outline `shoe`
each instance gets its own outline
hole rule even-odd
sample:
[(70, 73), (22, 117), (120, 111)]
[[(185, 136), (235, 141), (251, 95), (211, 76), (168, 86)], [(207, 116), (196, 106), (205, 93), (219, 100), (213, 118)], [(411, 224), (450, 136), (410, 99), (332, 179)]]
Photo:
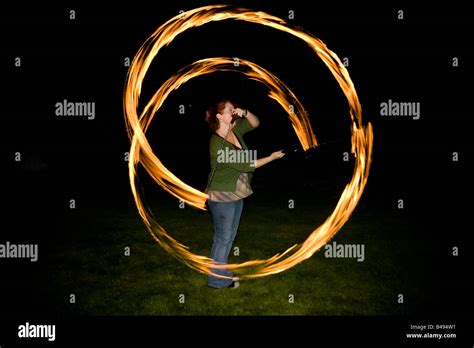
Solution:
[(240, 286), (240, 283), (237, 281), (232, 281), (232, 283), (228, 286), (225, 288), (230, 288), (234, 289)]
[(234, 289), (240, 286), (240, 283), (237, 281), (231, 281), (233, 282), (228, 285), (228, 286), (223, 288), (219, 288), (208, 285), (209, 288), (214, 289), (224, 289), (229, 288)]

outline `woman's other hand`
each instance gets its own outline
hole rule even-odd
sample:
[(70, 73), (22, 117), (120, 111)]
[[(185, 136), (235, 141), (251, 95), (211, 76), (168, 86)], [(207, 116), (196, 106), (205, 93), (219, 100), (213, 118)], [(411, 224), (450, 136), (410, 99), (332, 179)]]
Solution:
[(281, 151), (273, 152), (271, 155), (272, 160), (274, 160), (282, 158), (286, 154), (282, 151), (284, 150), (279, 150)]

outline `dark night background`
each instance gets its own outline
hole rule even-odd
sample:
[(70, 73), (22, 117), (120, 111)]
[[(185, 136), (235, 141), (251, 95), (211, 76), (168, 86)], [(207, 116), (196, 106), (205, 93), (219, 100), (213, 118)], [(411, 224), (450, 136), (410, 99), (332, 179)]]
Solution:
[[(48, 250), (68, 232), (56, 228), (55, 217), (69, 215), (68, 202), (71, 197), (88, 203), (100, 214), (102, 205), (134, 208), (124, 154), (129, 148), (122, 108), (122, 99), (126, 73), (124, 57), (133, 57), (140, 46), (156, 28), (178, 12), (209, 3), (181, 1), (150, 7), (136, 3), (102, 9), (96, 6), (66, 5), (48, 8), (11, 8), (2, 12), (0, 18), (2, 94), (0, 154), (2, 158), (3, 192), (1, 241), (40, 243), (40, 263), (1, 260), (0, 311), (5, 319), (47, 316), (49, 304), (42, 294), (46, 285), (43, 276), (48, 273)], [(278, 5), (263, 2), (239, 1), (232, 4), (261, 10), (286, 19), (290, 10), (295, 10), (295, 19), (289, 21), (318, 37), (341, 58), (350, 57), (349, 72), (360, 99), (364, 123), (372, 122), (374, 133), (373, 161), (366, 189), (356, 210), (417, 221), (424, 229), (416, 229), (407, 224), (400, 232), (400, 238), (422, 243), (428, 238), (437, 241), (432, 267), (425, 271), (440, 302), (425, 311), (443, 318), (471, 319), (473, 311), (471, 200), (472, 195), (473, 123), (471, 88), (473, 58), (472, 37), (473, 17), (460, 7), (434, 7), (419, 9), (393, 4), (377, 5), (366, 8), (314, 5), (314, 11), (301, 1)], [(321, 142), (337, 140), (321, 147), (312, 158), (284, 158), (257, 171), (253, 183), (255, 194), (275, 192), (271, 203), (284, 205), (292, 197), (328, 199), (333, 206), (352, 173), (353, 160), (342, 162), (342, 152), (350, 151), (348, 106), (345, 97), (329, 71), (310, 49), (296, 38), (265, 27), (239, 21), (223, 21), (186, 31), (160, 52), (147, 74), (141, 96), (141, 107), (164, 81), (182, 67), (198, 59), (217, 56), (240, 57), (257, 63), (275, 74), (294, 92), (308, 112), (317, 138)], [(204, 190), (209, 169), (208, 152), (208, 132), (202, 116), (205, 109), (217, 96), (234, 96), (262, 120), (259, 129), (246, 135), (246, 143), (264, 157), (277, 150), (299, 146), (284, 110), (266, 96), (265, 87), (237, 73), (215, 73), (193, 79), (171, 94), (152, 122), (147, 135), (158, 156), (169, 169), (185, 182)], [(380, 117), (380, 103), (388, 100), (421, 103), (421, 119)], [(54, 104), (63, 100), (96, 102), (96, 120), (79, 117), (56, 117)], [(157, 202), (167, 196), (141, 171), (140, 177), (147, 199)], [(325, 185), (328, 196), (314, 197), (308, 193), (317, 185)], [(13, 160), (15, 151), (23, 153), (21, 166)], [(460, 257), (451, 257), (452, 246), (460, 246)], [(397, 9), (404, 9), (405, 20), (396, 20)], [(14, 57), (22, 57), (22, 68), (14, 68)], [(69, 9), (76, 9), (76, 21), (68, 20)], [(404, 199), (405, 210), (397, 210), (397, 199)], [(187, 107), (184, 116), (177, 113), (180, 103)], [(459, 163), (451, 160), (453, 151), (459, 152)], [(459, 57), (459, 67), (452, 67), (452, 57)]]

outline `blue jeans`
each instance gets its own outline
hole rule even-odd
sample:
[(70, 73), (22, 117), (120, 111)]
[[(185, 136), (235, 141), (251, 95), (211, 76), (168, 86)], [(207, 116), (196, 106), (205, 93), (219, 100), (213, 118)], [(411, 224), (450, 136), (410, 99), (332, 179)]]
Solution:
[[(208, 201), (208, 205), (211, 215), (213, 224), (214, 232), (213, 242), (210, 256), (214, 261), (225, 264), (228, 263), (228, 257), (230, 253), (232, 245), (236, 236), (243, 208), (243, 198), (236, 201), (224, 202)], [(209, 275), (208, 281), (208, 285), (217, 288), (224, 288), (232, 283), (232, 279), (227, 279)], [(213, 272), (217, 274), (233, 277), (235, 275), (226, 269), (213, 269)]]

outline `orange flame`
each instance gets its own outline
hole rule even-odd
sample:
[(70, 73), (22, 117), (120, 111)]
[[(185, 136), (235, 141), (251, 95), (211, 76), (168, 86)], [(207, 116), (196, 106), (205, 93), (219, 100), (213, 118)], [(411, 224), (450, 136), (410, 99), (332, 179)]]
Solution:
[[(152, 236), (163, 248), (193, 269), (207, 274), (211, 272), (211, 268), (226, 268), (239, 274), (240, 278), (254, 278), (282, 272), (310, 257), (333, 237), (348, 219), (360, 199), (367, 180), (371, 161), (373, 141), (373, 132), (370, 123), (365, 127), (362, 126), (361, 107), (352, 82), (347, 71), (335, 53), (329, 50), (322, 41), (299, 29), (292, 27), (281, 19), (262, 12), (222, 5), (215, 5), (198, 8), (176, 16), (157, 29), (138, 51), (129, 69), (124, 98), (124, 107), (127, 132), (131, 142), (129, 162), (129, 175), (132, 192), (139, 212)], [(333, 74), (348, 100), (352, 125), (352, 152), (356, 159), (353, 177), (346, 186), (335, 209), (322, 225), (312, 232), (304, 243), (294, 245), (284, 252), (265, 260), (255, 260), (237, 264), (218, 264), (209, 258), (190, 252), (187, 247), (169, 236), (163, 228), (153, 219), (153, 214), (143, 202), (136, 188), (136, 166), (141, 163), (153, 179), (170, 194), (199, 209), (206, 210), (205, 205), (208, 195), (186, 184), (168, 170), (154, 154), (145, 136), (146, 131), (154, 116), (170, 93), (194, 77), (218, 71), (238, 71), (253, 79), (266, 85), (269, 90), (269, 97), (275, 100), (287, 111), (294, 130), (304, 150), (318, 145), (307, 115), (297, 97), (273, 74), (252, 62), (241, 59), (236, 67), (235, 61), (225, 57), (209, 58), (198, 61), (182, 69), (163, 84), (150, 100), (138, 118), (137, 109), (143, 80), (152, 61), (162, 47), (171, 43), (176, 36), (188, 29), (200, 26), (212, 21), (233, 19), (256, 23), (284, 31), (305, 41), (323, 61)], [(291, 105), (298, 111), (292, 113)]]

